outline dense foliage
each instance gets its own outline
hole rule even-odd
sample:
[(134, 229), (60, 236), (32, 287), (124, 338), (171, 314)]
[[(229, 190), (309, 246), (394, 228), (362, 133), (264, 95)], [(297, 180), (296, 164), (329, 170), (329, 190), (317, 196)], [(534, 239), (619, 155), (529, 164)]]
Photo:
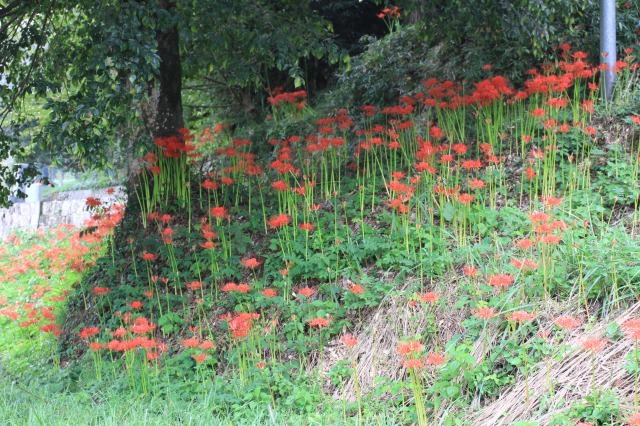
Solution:
[[(225, 109), (237, 122), (216, 121), (214, 113), (185, 114), (196, 126), (153, 138), (140, 153), (130, 149), (137, 171), (127, 186), (127, 208), (87, 197), (91, 219), (80, 232), (60, 230), (32, 235), (11, 235), (0, 250), (0, 371), (3, 400), (0, 416), (23, 423), (53, 412), (46, 398), (55, 395), (64, 412), (90, 422), (121, 421), (123, 394), (135, 420), (293, 424), (538, 424), (637, 424), (640, 369), (638, 301), (640, 290), (638, 227), (640, 223), (640, 91), (633, 30), (616, 66), (617, 87), (611, 103), (600, 102), (601, 68), (577, 47), (563, 42), (536, 68), (533, 61), (551, 46), (541, 42), (530, 51), (517, 30), (507, 42), (525, 50), (516, 67), (531, 68), (514, 82), (497, 71), (503, 63), (485, 60), (495, 53), (480, 49), (487, 25), (503, 29), (514, 16), (541, 16), (544, 6), (585, 11), (594, 5), (563, 2), (478, 2), (514, 12), (508, 17), (494, 11), (457, 21), (455, 11), (469, 11), (469, 1), (431, 2), (403, 9), (384, 4), (378, 14), (389, 35), (360, 39), (367, 47), (340, 74), (336, 88), (315, 97), (295, 84), (327, 72), (342, 52), (327, 37), (327, 20), (335, 10), (324, 2), (220, 2), (220, 10), (177, 8), (155, 14), (157, 4), (123, 2), (112, 17), (120, 25), (143, 23), (150, 62), (134, 62), (130, 43), (121, 57), (111, 50), (94, 77), (110, 82), (112, 90), (132, 97), (118, 105), (144, 122), (144, 107), (157, 65), (153, 48), (159, 29), (181, 27), (183, 68), (193, 102), (227, 100), (263, 119), (258, 127)], [(461, 70), (444, 58), (452, 45), (478, 50), (478, 67)], [(100, 34), (111, 24), (78, 15)], [(48, 105), (63, 116), (65, 98), (54, 96)], [(430, 25), (422, 23), (426, 9), (444, 13)], [(73, 79), (65, 92), (92, 86)], [(318, 68), (310, 63), (327, 55), (331, 60)], [(287, 19), (294, 20), (291, 33), (281, 31)], [(486, 43), (506, 39), (490, 31)], [(441, 76), (449, 75), (481, 78), (454, 80)], [(558, 23), (549, 15), (540, 28)], [(628, 7), (629, 23), (638, 16)], [(95, 93), (108, 97), (96, 82)], [(131, 81), (130, 70), (143, 70)], [(66, 12), (85, 11), (76, 4)], [(285, 45), (287, 52), (267, 53)]]

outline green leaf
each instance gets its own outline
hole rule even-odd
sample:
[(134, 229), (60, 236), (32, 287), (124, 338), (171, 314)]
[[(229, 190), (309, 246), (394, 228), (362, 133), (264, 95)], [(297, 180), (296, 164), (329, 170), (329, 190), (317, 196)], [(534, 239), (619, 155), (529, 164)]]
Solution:
[(442, 211), (442, 216), (445, 220), (449, 222), (453, 220), (455, 213), (455, 208), (452, 203), (446, 202), (448, 203), (445, 203), (443, 208)]
[(451, 385), (447, 387), (445, 391), (447, 397), (453, 399), (457, 397), (460, 393), (460, 390), (458, 386), (454, 385)]

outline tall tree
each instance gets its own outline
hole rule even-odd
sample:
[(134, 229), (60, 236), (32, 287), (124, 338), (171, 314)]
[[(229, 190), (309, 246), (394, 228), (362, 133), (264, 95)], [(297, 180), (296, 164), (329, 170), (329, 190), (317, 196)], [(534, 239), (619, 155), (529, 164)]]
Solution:
[(42, 100), (45, 111), (33, 141), (53, 153), (78, 158), (89, 167), (112, 167), (113, 159), (124, 153), (132, 157), (148, 144), (152, 137), (165, 136), (184, 126), (182, 99), (183, 81), (221, 96), (228, 96), (229, 102), (246, 106), (252, 103), (252, 99), (265, 96), (264, 86), (290, 82), (297, 86), (304, 85), (313, 61), (324, 60), (332, 64), (349, 57), (334, 44), (329, 24), (310, 8), (311, 3), (292, 0), (184, 0), (36, 0), (29, 2), (0, 0), (0, 73), (7, 75), (7, 80), (0, 83), (0, 127), (18, 129), (22, 118), (19, 113), (22, 99), (31, 98)]
[(176, 1), (160, 0), (159, 5), (161, 11), (167, 12), (166, 24), (156, 30), (155, 39), (157, 43), (157, 50), (160, 61), (157, 78), (157, 84), (158, 88), (153, 95), (152, 115), (153, 119), (149, 126), (153, 137), (162, 137), (171, 135), (184, 126), (182, 103), (182, 77), (180, 56), (179, 33), (175, 18), (172, 14), (176, 6)]

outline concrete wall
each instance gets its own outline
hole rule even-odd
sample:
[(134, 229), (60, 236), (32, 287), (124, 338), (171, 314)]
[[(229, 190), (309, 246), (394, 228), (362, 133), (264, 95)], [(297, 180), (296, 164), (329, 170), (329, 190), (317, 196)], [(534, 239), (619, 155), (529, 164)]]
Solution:
[(74, 191), (56, 194), (42, 201), (28, 197), (27, 202), (15, 204), (8, 208), (0, 209), (0, 237), (4, 237), (16, 230), (34, 230), (38, 228), (51, 228), (61, 224), (70, 224), (76, 226), (81, 226), (85, 220), (90, 218), (91, 212), (85, 211), (87, 197), (99, 198), (104, 203), (112, 203), (118, 200), (124, 201), (123, 188), (115, 188), (116, 192), (112, 195), (108, 195), (105, 189), (95, 190)]

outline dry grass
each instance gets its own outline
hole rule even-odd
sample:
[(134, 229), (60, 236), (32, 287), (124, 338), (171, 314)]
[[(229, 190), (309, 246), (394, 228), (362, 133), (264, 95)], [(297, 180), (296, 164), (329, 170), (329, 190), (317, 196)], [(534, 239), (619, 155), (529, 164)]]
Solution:
[[(571, 351), (559, 361), (542, 362), (532, 368), (528, 381), (531, 402), (527, 404), (525, 379), (519, 376), (515, 385), (505, 391), (494, 401), (468, 417), (472, 425), (509, 425), (518, 420), (535, 420), (542, 426), (550, 424), (552, 417), (569, 408), (571, 404), (582, 399), (595, 388), (616, 390), (621, 398), (623, 407), (632, 403), (634, 380), (624, 369), (625, 357), (633, 348), (633, 342), (629, 339), (623, 338), (609, 343), (602, 352), (595, 355), (594, 374), (592, 374), (591, 353), (579, 348), (581, 341), (588, 337), (603, 337), (610, 321), (601, 321), (589, 330), (579, 329), (568, 335), (564, 343), (575, 349)], [(636, 303), (616, 317), (615, 321), (620, 325), (637, 314), (640, 307), (640, 303)]]
[[(367, 394), (376, 387), (375, 379), (381, 377), (393, 380), (401, 379), (405, 373), (401, 359), (395, 348), (404, 340), (411, 338), (420, 338), (432, 351), (436, 342), (433, 338), (430, 343), (421, 337), (429, 327), (429, 316), (424, 313), (433, 308), (422, 303), (412, 309), (408, 305), (408, 297), (412, 295), (406, 291), (412, 285), (408, 282), (400, 291), (401, 296), (390, 297), (368, 315), (352, 333), (359, 340), (352, 353), (341, 342), (339, 338), (334, 339), (323, 350), (323, 371), (328, 372), (338, 361), (357, 358), (356, 370), (362, 394)], [(460, 318), (466, 317), (469, 313), (459, 309), (450, 309), (456, 304), (458, 286), (451, 283), (441, 284), (436, 291), (442, 299), (435, 311), (438, 332), (437, 341), (441, 351), (444, 343), (450, 340), (454, 335), (462, 332), (463, 328), (460, 323)], [(344, 384), (343, 388), (336, 388), (327, 382), (326, 388), (338, 399), (356, 400), (355, 382), (351, 376)], [(406, 297), (401, 295), (406, 292)]]

